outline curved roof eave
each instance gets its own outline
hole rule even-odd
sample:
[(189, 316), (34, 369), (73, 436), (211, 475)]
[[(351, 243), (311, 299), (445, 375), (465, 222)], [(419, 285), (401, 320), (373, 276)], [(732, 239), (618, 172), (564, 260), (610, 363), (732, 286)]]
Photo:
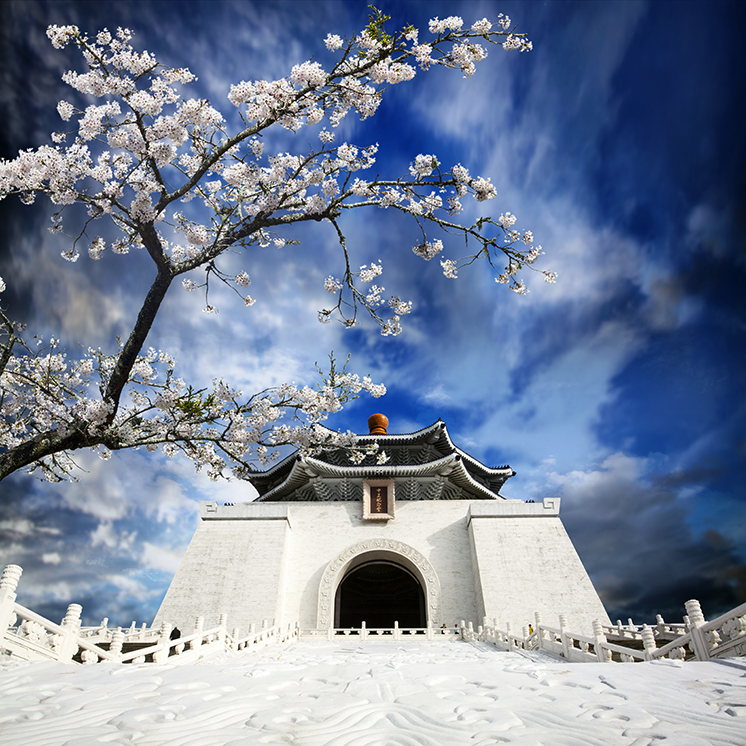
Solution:
[[(449, 433), (445, 422), (439, 419), (430, 425), (412, 433), (398, 434), (357, 435), (357, 442), (363, 445), (370, 442), (377, 442), (385, 450), (386, 444), (399, 445), (413, 444), (427, 441), (436, 442), (444, 438), (449, 451), (460, 456), (468, 464), (470, 469), (482, 475), (492, 477), (503, 477), (505, 481), (515, 473), (509, 466), (495, 468), (487, 466), (455, 445)], [(296, 465), (299, 460), (309, 463), (326, 464), (327, 467), (344, 470), (345, 476), (361, 476), (356, 469), (370, 469), (379, 467), (359, 467), (351, 466), (337, 467), (312, 457), (299, 457), (295, 451), (265, 471), (251, 473), (247, 479), (257, 488), (287, 473), (282, 482), (262, 495), (262, 499), (286, 486), (296, 470)], [(486, 488), (469, 476), (469, 482), (481, 490)], [(337, 432), (323, 425), (318, 425), (331, 433)], [(437, 433), (437, 438), (432, 441), (432, 436)], [(490, 491), (490, 495), (498, 494)], [(437, 461), (428, 463), (441, 463)]]
[(377, 465), (367, 466), (355, 465), (342, 467), (309, 457), (298, 460), (294, 463), (287, 478), (280, 484), (260, 497), (256, 501), (269, 501), (281, 499), (307, 483), (309, 479), (320, 476), (324, 476), (338, 479), (346, 477), (376, 479), (418, 477), (439, 475), (446, 476), (455, 484), (479, 495), (485, 499), (506, 499), (472, 479), (459, 454), (453, 453), (440, 459), (418, 465)]
[(496, 476), (513, 475), (513, 470), (509, 467), (489, 467), (484, 464), (457, 446), (452, 439), (448, 430), (446, 423), (439, 419), (433, 424), (414, 433), (407, 434), (363, 435), (358, 437), (358, 442), (377, 441), (382, 445), (386, 443), (404, 444), (408, 441), (415, 442), (437, 430), (440, 429), (450, 448), (460, 455), (478, 470), (487, 475)]

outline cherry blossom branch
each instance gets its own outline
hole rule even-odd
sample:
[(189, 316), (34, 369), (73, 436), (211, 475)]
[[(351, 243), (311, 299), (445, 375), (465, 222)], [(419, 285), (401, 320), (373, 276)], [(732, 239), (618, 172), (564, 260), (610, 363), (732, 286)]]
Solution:
[[(47, 351), (30, 351), (5, 315), (0, 318), (8, 340), (0, 349), (0, 478), (19, 468), (40, 468), (48, 477), (63, 478), (73, 466), (68, 454), (80, 448), (175, 447), (215, 474), (223, 474), (224, 454), (239, 470), (267, 453), (256, 450), (287, 443), (313, 449), (333, 437), (313, 428), (353, 394), (378, 391), (370, 381), (340, 376), (315, 395), (293, 388), (240, 401), (237, 394), (223, 399), (223, 383), (208, 395), (178, 386), (169, 362), (162, 384), (154, 380), (152, 355), (141, 353), (166, 295), (176, 277), (202, 268), (207, 289), (211, 273), (241, 294), (247, 307), (255, 302), (241, 290), (251, 282), (246, 270), (231, 276), (217, 265), (227, 250), (297, 243), (283, 234), (308, 221), (332, 223), (345, 261), (342, 282), (329, 275), (324, 287), (338, 298), (335, 306), (318, 314), (325, 322), (335, 313), (347, 327), (356, 325), (358, 310), (364, 307), (385, 336), (401, 333), (400, 320), (413, 306), (394, 295), (386, 301), (374, 280), (383, 272), (380, 261), (352, 267), (352, 253), (339, 222), (345, 210), (392, 207), (411, 215), (422, 231), (422, 241), (412, 250), (427, 261), (447, 250), (441, 239), (428, 240), (424, 222), (477, 243), (478, 251), (457, 261), (445, 257), (439, 262), (447, 278), (456, 278), (458, 269), (482, 257), (515, 292), (526, 292), (517, 274), (541, 255), (530, 231), (517, 232), (510, 212), (466, 226), (455, 221), (466, 195), (480, 202), (494, 199), (496, 191), (488, 178), (472, 176), (460, 163), (445, 169), (434, 154), (418, 154), (405, 177), (361, 179), (357, 174), (374, 166), (378, 145), (334, 144), (335, 134), (323, 127), (318, 134), (321, 144), (300, 155), (281, 153), (265, 156), (261, 133), (275, 126), (293, 132), (325, 122), (333, 130), (353, 110), (363, 121), (374, 114), (387, 90), (437, 66), (455, 69), (469, 77), (486, 54), (482, 40), (510, 51), (530, 51), (531, 44), (501, 13), (495, 26), (484, 18), (466, 29), (458, 16), (429, 22), (430, 42), (422, 42), (413, 26), (391, 33), (384, 27), (389, 18), (375, 9), (362, 33), (346, 41), (331, 33), (325, 40), (327, 50), (341, 53), (328, 72), (313, 59), (293, 67), (288, 76), (276, 81), (242, 81), (232, 86), (228, 97), (243, 125), (232, 135), (222, 114), (207, 101), (182, 97), (178, 88), (195, 80), (190, 70), (161, 65), (151, 53), (134, 50), (129, 30), (102, 31), (90, 39), (74, 26), (50, 26), (46, 34), (57, 49), (73, 44), (83, 55), (88, 72), (66, 72), (64, 81), (81, 94), (104, 100), (81, 110), (62, 100), (56, 109), (65, 123), (77, 115), (77, 132), (53, 132), (53, 143), (0, 162), (0, 199), (15, 194), (29, 204), (41, 193), (62, 207), (52, 217), (52, 232), (60, 234), (74, 204), (88, 212), (82, 229), (62, 256), (73, 263), (79, 259), (78, 247), (92, 222), (108, 217), (123, 235), (111, 244), (96, 236), (87, 248), (90, 259), (99, 260), (108, 247), (119, 256), (144, 246), (156, 270), (129, 336), (113, 356), (93, 350), (76, 363), (64, 362), (53, 341)], [(303, 422), (294, 429), (274, 424), (270, 412), (296, 411)], [(96, 397), (87, 390), (94, 371), (100, 378)], [(245, 424), (261, 410), (266, 419), (252, 423), (249, 438)], [(182, 283), (187, 290), (201, 286), (186, 276)], [(483, 234), (486, 226), (497, 228), (499, 236)], [(497, 257), (507, 257), (506, 267), (499, 268)], [(255, 449), (244, 452), (241, 437)], [(556, 275), (542, 269), (548, 282)]]

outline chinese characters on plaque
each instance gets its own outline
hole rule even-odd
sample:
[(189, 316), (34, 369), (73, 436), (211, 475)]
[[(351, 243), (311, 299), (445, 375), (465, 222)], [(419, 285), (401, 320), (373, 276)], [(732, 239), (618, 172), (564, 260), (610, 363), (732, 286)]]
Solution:
[(377, 514), (387, 513), (387, 508), (388, 504), (387, 497), (387, 486), (376, 486), (372, 488), (371, 507), (371, 512)]
[(363, 480), (363, 518), (367, 520), (390, 520), (394, 518), (394, 480)]

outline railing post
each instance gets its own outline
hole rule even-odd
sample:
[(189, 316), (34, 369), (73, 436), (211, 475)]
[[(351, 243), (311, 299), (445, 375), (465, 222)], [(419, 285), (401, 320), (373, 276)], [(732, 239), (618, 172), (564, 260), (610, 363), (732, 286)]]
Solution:
[(118, 628), (112, 632), (111, 640), (109, 650), (110, 653), (117, 658), (121, 657), (125, 635), (121, 628)]
[(194, 632), (196, 636), (191, 643), (191, 649), (196, 650), (200, 648), (202, 644), (202, 633), (204, 625), (204, 616), (200, 616), (196, 618)]
[(654, 653), (657, 647), (653, 631), (647, 624), (644, 624), (642, 630), (642, 637), (645, 653), (645, 660), (654, 660)]
[(239, 651), (238, 650), (238, 641), (240, 634), (240, 630), (239, 627), (233, 628), (231, 649), (235, 652)]
[(334, 627), (330, 626), (327, 631), (327, 637), (328, 641), (332, 641), (334, 636)]
[(426, 636), (428, 640), (434, 640), (433, 624), (431, 619), (429, 619), (427, 623), (426, 634)]
[(607, 639), (603, 630), (603, 626), (600, 620), (594, 620), (592, 623), (594, 638), (594, 647), (597, 659), (600, 662), (607, 662), (607, 651), (603, 646)]
[(367, 637), (367, 633), (366, 622), (362, 620), (361, 627), (361, 641), (365, 641)]
[(656, 615), (657, 628), (659, 635), (663, 634), (665, 631), (665, 623), (663, 617), (659, 614)]
[(401, 638), (401, 633), (400, 633), (398, 621), (394, 621), (393, 639), (396, 640), (400, 640)]
[(169, 623), (163, 622), (160, 629), (158, 643), (161, 647), (153, 653), (153, 661), (156, 663), (161, 663), (166, 661), (169, 655), (170, 635), (172, 627)]
[(543, 636), (541, 628), (542, 621), (542, 617), (541, 613), (537, 611), (535, 614), (535, 629), (537, 637), (538, 649), (542, 650), (543, 645), (542, 644), (543, 640)]
[(77, 635), (80, 625), (80, 615), (82, 611), (82, 606), (78, 604), (69, 604), (66, 614), (61, 623), (61, 625), (65, 630), (62, 641), (57, 651), (59, 661), (67, 663), (71, 661), (78, 648), (77, 639)]
[(218, 640), (223, 647), (225, 646), (227, 629), (227, 614), (221, 614), (219, 618), (219, 623)]
[(559, 617), (561, 637), (562, 651), (562, 656), (569, 660), (569, 643), (566, 631), (568, 625), (567, 614), (560, 614)]
[(691, 635), (694, 650), (697, 660), (703, 661), (711, 659), (710, 658), (707, 642), (702, 632), (699, 628), (706, 623), (699, 601), (695, 600), (689, 600), (685, 604), (689, 621), (689, 631)]
[(14, 605), (16, 598), (16, 591), (19, 580), (23, 571), (20, 566), (11, 564), (5, 567), (0, 578), (0, 643), (14, 617)]

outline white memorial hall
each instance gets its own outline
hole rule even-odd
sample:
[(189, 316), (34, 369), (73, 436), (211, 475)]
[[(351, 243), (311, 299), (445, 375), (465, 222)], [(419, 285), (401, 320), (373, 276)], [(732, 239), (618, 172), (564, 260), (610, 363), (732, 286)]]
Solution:
[(377, 442), (389, 461), (379, 466), (372, 455), (356, 466), (343, 451), (330, 451), (314, 458), (292, 454), (268, 470), (248, 476), (259, 494), (254, 501), (231, 505), (200, 502), (201, 521), (154, 621), (154, 628), (164, 622), (189, 630), (199, 615), (212, 625), (216, 611), (227, 614), (230, 626), (245, 629), (264, 620), (299, 623), (301, 630), (327, 631), (331, 628), (394, 628), (453, 627), (462, 620), (482, 625), (484, 618), (517, 630), (533, 622), (538, 611), (546, 624), (555, 624), (561, 612), (573, 630), (590, 632), (593, 619), (609, 625), (609, 618), (559, 518), (559, 497), (536, 503), (504, 498), (499, 491), (514, 473), (509, 466), (487, 467), (454, 445), (442, 420), (411, 434), (388, 434), (384, 415), (369, 418), (370, 433), (359, 437), (359, 445)]

